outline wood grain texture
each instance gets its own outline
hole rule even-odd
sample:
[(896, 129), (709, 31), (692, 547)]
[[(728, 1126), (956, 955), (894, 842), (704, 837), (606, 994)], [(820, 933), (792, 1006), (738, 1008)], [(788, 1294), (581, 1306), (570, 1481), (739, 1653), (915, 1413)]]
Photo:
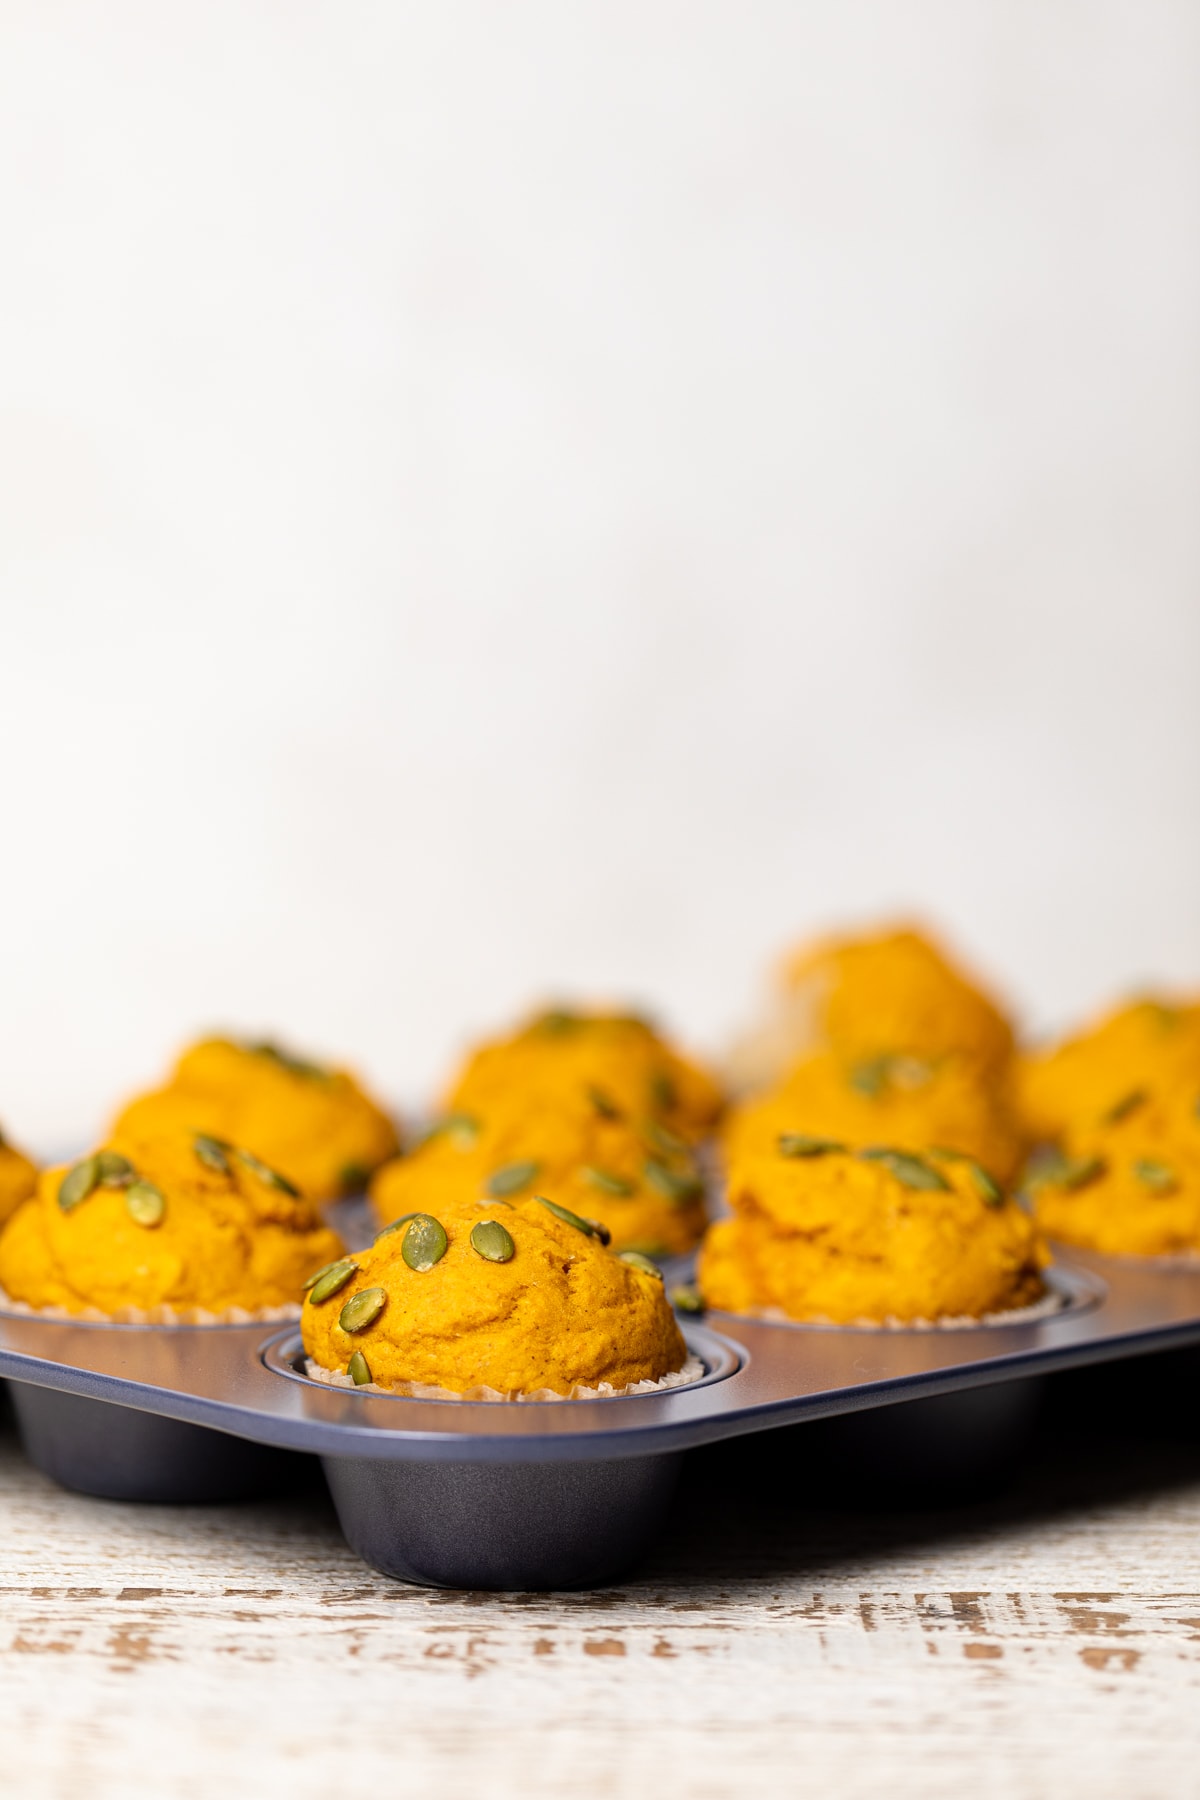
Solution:
[(346, 1549), (322, 1488), (250, 1507), (167, 1509), (95, 1501), (58, 1491), (25, 1464), (10, 1429), (0, 1437), (0, 1659), (6, 1795), (88, 1800), (205, 1800), (220, 1794), (518, 1796), (814, 1794), (916, 1796), (1172, 1796), (1200, 1792), (1200, 1443), (1128, 1420), (1072, 1427), (1070, 1390), (1008, 1492), (943, 1510), (904, 1510), (884, 1481), (873, 1509), (845, 1503), (819, 1427), (697, 1455), (669, 1536), (653, 1560), (617, 1589), (580, 1595), (486, 1595), (417, 1590), (372, 1575)]

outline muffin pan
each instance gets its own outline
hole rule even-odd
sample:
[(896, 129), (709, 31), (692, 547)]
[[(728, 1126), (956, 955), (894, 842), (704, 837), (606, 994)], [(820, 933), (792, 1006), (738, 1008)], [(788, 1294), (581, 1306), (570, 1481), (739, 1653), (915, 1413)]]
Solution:
[(978, 1436), (1006, 1429), (1025, 1411), (1030, 1378), (1057, 1369), (1200, 1341), (1200, 1270), (1165, 1269), (1071, 1252), (1054, 1266), (1063, 1309), (1038, 1321), (920, 1329), (808, 1327), (709, 1313), (701, 1325), (684, 1321), (685, 1336), (706, 1370), (703, 1380), (665, 1392), (617, 1398), (516, 1404), (402, 1398), (332, 1387), (305, 1376), (297, 1324), (131, 1325), (0, 1313), (0, 1375), (7, 1376), (25, 1449), (38, 1468), (68, 1487), (109, 1498), (204, 1502), (262, 1493), (295, 1479), (295, 1453), (320, 1456), (347, 1540), (368, 1563), (390, 1575), (424, 1584), (495, 1589), (577, 1588), (610, 1580), (642, 1553), (665, 1514), (686, 1450), (715, 1440), (852, 1412), (889, 1460), (907, 1442), (919, 1453), (979, 1454)]

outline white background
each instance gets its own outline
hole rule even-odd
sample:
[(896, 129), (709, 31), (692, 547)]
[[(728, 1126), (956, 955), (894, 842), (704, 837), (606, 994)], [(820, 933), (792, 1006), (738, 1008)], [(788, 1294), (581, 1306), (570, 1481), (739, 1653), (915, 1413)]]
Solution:
[(696, 1040), (713, 1044), (745, 1013), (768, 956), (812, 925), (912, 906), (932, 912), (1043, 1024), (1147, 976), (1200, 977), (1200, 10), (1189, 0), (569, 0), (358, 0), (6, 1), (0, 20), (0, 809), (0, 1120), (34, 1140), (94, 1129), (121, 1088), (155, 1075), (182, 1034), (215, 1021), (288, 1030), (312, 1049), (357, 1057), (391, 1093), (421, 1094), (467, 1032), (548, 988), (647, 995)]

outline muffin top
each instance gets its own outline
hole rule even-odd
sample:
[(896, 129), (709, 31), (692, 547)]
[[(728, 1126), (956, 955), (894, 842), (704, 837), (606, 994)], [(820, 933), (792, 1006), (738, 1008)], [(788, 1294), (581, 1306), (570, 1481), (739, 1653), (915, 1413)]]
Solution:
[(982, 1078), (977, 1068), (954, 1055), (932, 1062), (908, 1056), (880, 1058), (849, 1066), (828, 1052), (803, 1059), (770, 1091), (729, 1111), (720, 1139), (726, 1163), (732, 1167), (742, 1155), (774, 1150), (782, 1133), (805, 1132), (839, 1140), (857, 1148), (880, 1143), (921, 1150), (933, 1144), (969, 1153), (1003, 1183), (1017, 1173), (1022, 1147), (1009, 1105), (1005, 1083)]
[(33, 1193), (37, 1180), (37, 1169), (34, 1163), (0, 1134), (0, 1227), (9, 1218), (19, 1205)]
[(703, 1183), (691, 1145), (649, 1118), (636, 1128), (607, 1105), (602, 1110), (579, 1094), (550, 1106), (527, 1100), (525, 1108), (485, 1120), (461, 1113), (446, 1117), (413, 1152), (384, 1166), (373, 1179), (369, 1194), (381, 1225), (408, 1211), (437, 1210), (442, 1201), (476, 1202), (490, 1198), (521, 1199), (537, 1192), (600, 1221), (609, 1229), (615, 1249), (639, 1249), (649, 1255), (686, 1251), (697, 1241), (704, 1226)]
[(1033, 1141), (1054, 1142), (1073, 1128), (1088, 1128), (1135, 1090), (1191, 1083), (1200, 1091), (1200, 999), (1151, 995), (1129, 1002), (1106, 1014), (1081, 1031), (1044, 1050), (1023, 1055), (1018, 1066), (1019, 1100), (1028, 1135)]
[(1033, 1162), (1026, 1180), (1038, 1220), (1049, 1234), (1067, 1243), (1115, 1255), (1174, 1255), (1200, 1252), (1200, 1076), (1187, 1080), (1177, 1079), (1156, 1091), (1133, 1088), (1109, 1106), (1105, 1113), (1066, 1130), (1060, 1150)]
[(573, 1107), (584, 1095), (635, 1124), (652, 1117), (677, 1134), (695, 1140), (713, 1125), (721, 1109), (721, 1092), (708, 1072), (672, 1048), (647, 1022), (633, 1015), (553, 1009), (535, 1015), (511, 1035), (484, 1043), (468, 1056), (445, 1100), (445, 1111), (497, 1118), (511, 1111), (525, 1112), (532, 1101)]
[(645, 1262), (627, 1263), (605, 1245), (594, 1224), (536, 1196), (508, 1203), (450, 1200), (386, 1229), (369, 1249), (343, 1258), (312, 1281), (301, 1319), (305, 1350), (319, 1367), (393, 1389), (414, 1382), (465, 1393), (482, 1386), (509, 1395), (547, 1389), (564, 1396), (577, 1387), (653, 1381), (682, 1368), (688, 1354), (659, 1277)]
[(876, 934), (826, 937), (802, 948), (786, 961), (782, 981), (798, 1027), (806, 1017), (812, 1045), (829, 1047), (851, 1066), (880, 1058), (908, 1056), (934, 1060), (953, 1053), (989, 1071), (1005, 1066), (1013, 1051), (1013, 1028), (998, 1004), (926, 934), (905, 925)]
[(314, 1263), (341, 1254), (341, 1242), (291, 1184), (249, 1152), (188, 1130), (152, 1137), (117, 1136), (79, 1163), (42, 1172), (35, 1195), (19, 1206), (0, 1235), (0, 1285), (11, 1298), (35, 1306), (114, 1313), (168, 1307), (182, 1313), (264, 1309), (299, 1302), (303, 1279)]
[(978, 1317), (1029, 1303), (1043, 1293), (1040, 1271), (1049, 1259), (1033, 1223), (972, 1158), (943, 1151), (919, 1155), (887, 1147), (849, 1151), (822, 1140), (794, 1135), (738, 1166), (729, 1189), (735, 1216), (712, 1227), (702, 1247), (698, 1280), (708, 1304), (735, 1311), (779, 1310), (791, 1318), (838, 1322)]
[(328, 1200), (363, 1190), (372, 1171), (400, 1148), (394, 1123), (347, 1070), (321, 1067), (271, 1043), (241, 1043), (213, 1037), (196, 1043), (181, 1055), (166, 1087), (131, 1099), (115, 1121), (113, 1134), (138, 1136), (188, 1128), (216, 1134), (251, 1149), (313, 1200)]

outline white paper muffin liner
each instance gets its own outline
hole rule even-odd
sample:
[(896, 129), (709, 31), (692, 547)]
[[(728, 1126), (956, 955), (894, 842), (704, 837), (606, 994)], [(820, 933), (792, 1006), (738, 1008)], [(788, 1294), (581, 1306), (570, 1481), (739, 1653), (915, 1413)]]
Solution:
[(793, 1317), (776, 1308), (767, 1308), (729, 1315), (796, 1327), (829, 1330), (919, 1331), (983, 1329), (1007, 1325), (1024, 1325), (1041, 1321), (1055, 1316), (1071, 1304), (1070, 1296), (1051, 1289), (1038, 1301), (1022, 1306), (980, 1315), (946, 1315), (935, 1319), (919, 1318), (906, 1319), (890, 1316), (882, 1320), (864, 1317), (846, 1321), (835, 1321), (817, 1314), (801, 1319)]
[(1200, 1268), (1200, 1250), (1188, 1250), (1165, 1253), (1146, 1253), (1102, 1251), (1090, 1246), (1064, 1244), (1063, 1249), (1068, 1255), (1074, 1250), (1099, 1257), (1127, 1268), (1167, 1272), (1173, 1271), (1196, 1273)]
[(0, 1287), (0, 1310), (20, 1316), (70, 1323), (109, 1323), (139, 1325), (184, 1326), (289, 1322), (299, 1319), (301, 1310), (297, 1303), (257, 1309), (234, 1307), (218, 1311), (197, 1307), (175, 1308), (165, 1304), (146, 1309), (130, 1306), (107, 1312), (91, 1306), (72, 1311), (64, 1307), (37, 1307), (13, 1298)]
[(305, 1370), (310, 1379), (325, 1385), (366, 1393), (396, 1397), (459, 1401), (480, 1401), (506, 1403), (519, 1403), (625, 1397), (665, 1392), (700, 1380), (706, 1373), (703, 1363), (696, 1356), (690, 1356), (682, 1368), (655, 1381), (645, 1380), (618, 1388), (606, 1382), (594, 1387), (578, 1385), (566, 1396), (545, 1388), (528, 1392), (518, 1391), (506, 1393), (487, 1386), (480, 1386), (461, 1392), (430, 1384), (407, 1382), (389, 1388), (376, 1383), (356, 1385), (348, 1374), (326, 1369), (310, 1358), (305, 1358)]

